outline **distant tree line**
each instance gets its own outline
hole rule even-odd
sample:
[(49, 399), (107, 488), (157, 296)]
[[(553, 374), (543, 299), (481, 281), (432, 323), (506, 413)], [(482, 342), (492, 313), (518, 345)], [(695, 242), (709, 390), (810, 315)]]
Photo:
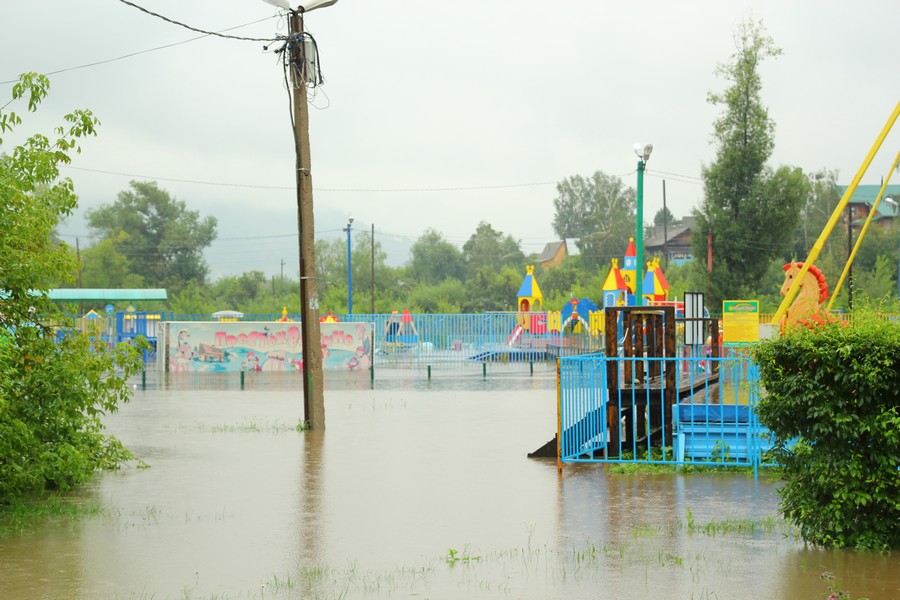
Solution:
[[(760, 63), (782, 54), (759, 22), (747, 21), (737, 26), (735, 53), (715, 71), (726, 84), (722, 91), (710, 93), (707, 101), (723, 110), (712, 125), (716, 159), (702, 169), (704, 198), (694, 210), (693, 263), (669, 268), (670, 295), (681, 297), (687, 290), (707, 293), (706, 304), (715, 314), (723, 299), (759, 298), (764, 312), (773, 312), (781, 302), (782, 264), (791, 260), (804, 260), (841, 198), (835, 171), (805, 172), (794, 166), (769, 167), (776, 127), (761, 100)], [(203, 252), (216, 238), (216, 219), (202, 216), (152, 182), (133, 182), (112, 203), (87, 212), (94, 244), (82, 252), (82, 287), (165, 287), (170, 291), (167, 309), (179, 313), (210, 313), (223, 307), (256, 314), (280, 313), (282, 306), (299, 313), (298, 279), (268, 278), (261, 270), (209, 280)], [(528, 264), (536, 264), (537, 255), (523, 253), (520, 241), (482, 221), (461, 248), (447, 240), (438, 229), (429, 228), (413, 243), (408, 261), (400, 267), (388, 266), (381, 244), (366, 231), (355, 236), (352, 251), (353, 304), (356, 313), (372, 311), (374, 267), (374, 311), (380, 313), (406, 308), (425, 314), (516, 310), (516, 294)], [(621, 179), (598, 170), (590, 176), (573, 175), (557, 183), (552, 228), (559, 239), (573, 240), (578, 252), (546, 271), (537, 264), (535, 274), (545, 296), (544, 308), (559, 309), (572, 297), (598, 299), (613, 258), (621, 258), (634, 231), (636, 195)], [(855, 298), (896, 301), (899, 226), (871, 228), (853, 266), (853, 280), (845, 284), (835, 306), (846, 307), (851, 286)], [(347, 311), (347, 258), (345, 242), (335, 239), (315, 243), (321, 310)], [(816, 263), (834, 287), (848, 258), (846, 239), (837, 233), (830, 237)], [(679, 222), (667, 208), (656, 213), (652, 226)], [(707, 243), (712, 236), (712, 271), (707, 270)]]

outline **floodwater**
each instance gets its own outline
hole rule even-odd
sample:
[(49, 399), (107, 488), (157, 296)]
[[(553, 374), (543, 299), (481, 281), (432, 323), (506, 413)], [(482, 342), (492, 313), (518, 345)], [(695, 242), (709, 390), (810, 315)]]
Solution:
[(824, 598), (828, 589), (819, 574), (829, 570), (854, 598), (900, 598), (900, 556), (807, 549), (777, 517), (776, 482), (727, 473), (609, 474), (603, 465), (564, 465), (560, 475), (555, 461), (525, 456), (551, 438), (556, 427), (554, 373), (500, 377), (458, 375), (425, 381), (420, 374), (354, 384), (326, 383), (326, 431), (297, 432), (295, 426), (302, 416), (302, 397), (294, 390), (136, 390), (132, 401), (107, 420), (108, 428), (149, 466), (104, 474), (72, 500), (103, 509), (78, 519), (50, 518), (29, 531), (0, 538), (0, 599), (324, 598), (737, 598)]

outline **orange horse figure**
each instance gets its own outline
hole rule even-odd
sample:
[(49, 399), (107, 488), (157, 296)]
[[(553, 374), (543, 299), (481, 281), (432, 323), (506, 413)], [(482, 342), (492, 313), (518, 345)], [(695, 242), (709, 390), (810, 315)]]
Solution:
[[(783, 326), (793, 326), (819, 312), (822, 305), (829, 296), (828, 286), (823, 273), (815, 265), (810, 265), (801, 283), (796, 297), (788, 309), (783, 322)], [(795, 278), (800, 272), (803, 266), (803, 262), (791, 262), (783, 266), (785, 273), (785, 279), (780, 292), (782, 296), (786, 296), (793, 283)]]

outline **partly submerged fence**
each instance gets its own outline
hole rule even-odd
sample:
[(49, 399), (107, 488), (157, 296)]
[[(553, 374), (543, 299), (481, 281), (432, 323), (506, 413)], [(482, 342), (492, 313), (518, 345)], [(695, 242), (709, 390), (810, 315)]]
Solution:
[(771, 464), (763, 459), (771, 444), (767, 430), (759, 424), (754, 409), (759, 397), (758, 370), (746, 347), (726, 347), (721, 358), (708, 357), (708, 347), (682, 348), (676, 358), (628, 358), (593, 355), (560, 358), (559, 364), (559, 413), (558, 428), (559, 458), (562, 462), (652, 463), (680, 465), (689, 464), (745, 466), (755, 469)]
[[(374, 368), (400, 368), (437, 369), (449, 367), (473, 367), (484, 371), (484, 364), (518, 364), (527, 368), (534, 363), (554, 364), (558, 357), (575, 355), (600, 351), (603, 340), (598, 319), (584, 319), (549, 327), (544, 322), (537, 328), (535, 318), (546, 317), (548, 313), (512, 313), (496, 312), (480, 314), (378, 314), (328, 315), (344, 323), (374, 323), (372, 352)], [(129, 340), (139, 335), (146, 336), (154, 350), (146, 355), (147, 364), (157, 363), (157, 352), (164, 323), (176, 321), (212, 321), (211, 315), (191, 315), (133, 312), (101, 315), (88, 324), (96, 334), (111, 343)], [(299, 315), (247, 314), (240, 318), (240, 322), (276, 322), (285, 318), (299, 322)]]

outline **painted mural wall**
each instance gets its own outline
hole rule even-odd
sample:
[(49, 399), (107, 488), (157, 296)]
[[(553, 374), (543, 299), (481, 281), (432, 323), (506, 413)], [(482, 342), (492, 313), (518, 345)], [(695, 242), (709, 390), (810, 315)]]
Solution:
[[(300, 324), (295, 322), (166, 322), (166, 369), (175, 372), (302, 371), (303, 353)], [(323, 370), (367, 371), (372, 364), (372, 323), (324, 323), (320, 323)]]

